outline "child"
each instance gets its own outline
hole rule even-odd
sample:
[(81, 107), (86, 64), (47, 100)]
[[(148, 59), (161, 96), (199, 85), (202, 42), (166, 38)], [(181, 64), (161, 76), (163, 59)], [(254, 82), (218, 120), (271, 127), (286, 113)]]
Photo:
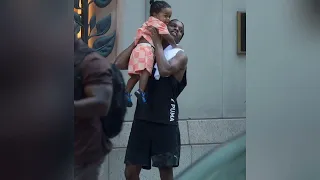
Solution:
[(133, 50), (130, 57), (129, 61), (128, 70), (128, 74), (131, 76), (127, 83), (126, 92), (127, 99), (128, 101), (127, 106), (132, 108), (131, 92), (136, 83), (139, 81), (139, 89), (134, 93), (137, 98), (139, 103), (143, 103), (146, 104), (147, 100), (145, 91), (148, 81), (149, 76), (152, 74), (154, 63), (154, 45), (151, 38), (148, 33), (147, 27), (152, 26), (158, 29), (159, 34), (173, 47), (177, 47), (173, 37), (170, 34), (167, 28), (167, 24), (169, 23), (172, 12), (171, 6), (167, 2), (163, 1), (150, 1), (151, 6), (150, 9), (150, 16), (148, 20), (138, 30), (135, 38), (135, 42), (136, 46)]

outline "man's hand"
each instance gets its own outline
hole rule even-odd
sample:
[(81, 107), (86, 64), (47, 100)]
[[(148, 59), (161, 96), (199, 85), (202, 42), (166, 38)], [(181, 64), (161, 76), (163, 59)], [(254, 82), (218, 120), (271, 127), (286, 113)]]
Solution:
[(90, 118), (98, 116), (104, 116), (108, 113), (111, 103), (112, 96), (113, 92), (112, 84), (105, 84), (101, 85), (90, 85), (85, 87), (85, 90), (86, 98), (76, 101), (74, 101), (74, 113), (76, 117), (85, 118)]
[(148, 34), (151, 38), (154, 44), (161, 44), (162, 42), (161, 36), (159, 35), (158, 31), (155, 27), (151, 26), (148, 26), (147, 29), (149, 32)]

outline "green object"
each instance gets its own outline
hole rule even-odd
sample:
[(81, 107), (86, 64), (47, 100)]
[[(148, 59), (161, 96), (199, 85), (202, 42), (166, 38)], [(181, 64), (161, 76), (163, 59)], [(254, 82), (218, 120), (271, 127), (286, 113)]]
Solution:
[(94, 49), (99, 52), (102, 56), (107, 57), (112, 51), (113, 50), (116, 38), (116, 31), (114, 31), (111, 35), (107, 36), (102, 36), (96, 39), (93, 44), (93, 49)]
[(227, 142), (226, 143), (210, 152), (192, 165), (175, 178), (175, 180), (246, 180), (246, 135), (244, 134), (232, 140)]
[(90, 19), (89, 25), (90, 29), (90, 34), (91, 32), (95, 27), (96, 25), (96, 15), (92, 15)]
[(97, 7), (102, 8), (106, 7), (107, 6), (111, 3), (112, 0), (93, 0), (93, 1), (96, 5)]
[[(86, 0), (74, 0), (74, 8), (78, 9), (82, 9), (82, 13), (80, 14), (74, 12), (74, 19), (77, 24), (75, 28), (75, 33), (77, 34), (81, 31), (81, 39), (87, 44), (89, 39), (93, 38), (93, 46), (92, 48), (105, 57), (109, 56), (113, 49), (115, 45), (116, 35), (116, 31), (110, 33), (106, 35), (109, 31), (112, 23), (112, 17), (111, 13), (108, 15), (97, 20), (97, 15), (93, 14), (88, 21), (89, 10), (90, 10), (89, 6), (91, 5), (95, 6), (100, 9), (105, 8), (113, 1), (111, 0), (92, 0), (89, 2)], [(79, 2), (81, 2), (82, 6), (81, 8), (79, 6)], [(93, 31), (94, 28), (97, 31)]]
[[(97, 31), (96, 34), (92, 35), (89, 36), (89, 40), (92, 37), (96, 36), (100, 36), (106, 34), (109, 30), (111, 26), (111, 14), (108, 14), (110, 15), (104, 17), (98, 21), (96, 22), (95, 23), (93, 27), (93, 24), (90, 19), (90, 22), (91, 24), (89, 24), (90, 26), (90, 30), (91, 28), (90, 32), (94, 27), (95, 27)], [(93, 20), (96, 21), (96, 17), (95, 16), (91, 16), (95, 19)]]

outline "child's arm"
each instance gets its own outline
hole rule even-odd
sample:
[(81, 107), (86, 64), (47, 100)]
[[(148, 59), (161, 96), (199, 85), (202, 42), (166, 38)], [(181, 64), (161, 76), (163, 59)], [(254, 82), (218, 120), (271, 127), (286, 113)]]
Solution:
[(173, 48), (177, 48), (177, 45), (173, 37), (174, 36), (172, 36), (169, 34), (161, 34), (161, 35)]

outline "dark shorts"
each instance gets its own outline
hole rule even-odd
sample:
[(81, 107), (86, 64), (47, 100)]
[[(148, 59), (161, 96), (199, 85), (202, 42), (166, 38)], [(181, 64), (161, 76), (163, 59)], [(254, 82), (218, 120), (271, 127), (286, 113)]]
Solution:
[(166, 167), (179, 167), (180, 151), (181, 147), (180, 138), (180, 134), (179, 127), (175, 125), (170, 125), (162, 124), (139, 120), (135, 120), (132, 125), (129, 139), (124, 163), (127, 165), (137, 165), (142, 166), (143, 169), (151, 169), (151, 161), (153, 167), (159, 167), (157, 168)]

